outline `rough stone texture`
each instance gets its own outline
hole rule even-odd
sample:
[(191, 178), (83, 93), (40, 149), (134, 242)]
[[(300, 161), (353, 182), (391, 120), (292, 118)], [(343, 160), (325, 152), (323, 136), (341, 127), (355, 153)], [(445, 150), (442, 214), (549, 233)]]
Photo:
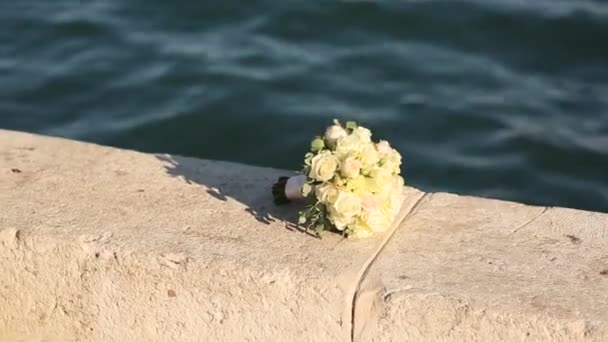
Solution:
[[(278, 208), (271, 203), (270, 186), (284, 171), (164, 155), (151, 155), (59, 139), (7, 131), (0, 131), (0, 320), (0, 341), (170, 341), (286, 340), (327, 341), (350, 339), (352, 302), (359, 277), (391, 233), (363, 241), (345, 241), (337, 234), (327, 234), (321, 241), (294, 228), (297, 206)], [(411, 204), (423, 194), (409, 188)]]
[(355, 317), (355, 341), (412, 341), (421, 340), (456, 341), (608, 341), (608, 215), (567, 209), (531, 207), (513, 203), (447, 194), (429, 194), (401, 225), (372, 266), (359, 289)]
[(531, 207), (513, 203), (445, 194), (424, 194), (410, 187), (398, 223), (390, 232), (365, 241), (349, 241), (330, 233), (321, 241), (294, 228), (298, 206), (274, 207), (268, 189), (274, 180), (285, 171), (165, 155), (152, 155), (54, 138), (0, 130), (0, 341), (299, 341), (530, 340), (608, 340), (608, 215), (564, 209)]

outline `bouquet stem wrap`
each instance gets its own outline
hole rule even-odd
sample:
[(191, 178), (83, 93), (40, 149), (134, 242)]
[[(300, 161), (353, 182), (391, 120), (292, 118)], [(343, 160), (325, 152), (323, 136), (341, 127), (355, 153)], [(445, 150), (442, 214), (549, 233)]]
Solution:
[(285, 190), (285, 194), (288, 200), (293, 201), (300, 201), (306, 199), (302, 193), (303, 187), (305, 183), (306, 185), (307, 177), (304, 175), (299, 175), (295, 176), (289, 178), (286, 182)]
[(308, 178), (304, 175), (297, 175), (299, 176), (286, 177), (284, 176), (279, 178), (277, 182), (273, 186), (273, 197), (275, 205), (281, 205), (289, 203), (293, 201), (302, 201), (307, 198), (302, 194), (302, 190)]

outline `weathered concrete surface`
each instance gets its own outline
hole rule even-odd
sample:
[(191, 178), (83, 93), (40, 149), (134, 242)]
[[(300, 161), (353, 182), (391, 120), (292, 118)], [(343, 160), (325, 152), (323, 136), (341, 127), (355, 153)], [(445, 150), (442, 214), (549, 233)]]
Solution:
[(286, 171), (163, 155), (157, 156), (53, 138), (0, 130), (0, 341), (284, 341), (330, 341), (479, 340), (608, 340), (608, 215), (563, 209), (548, 209), (505, 202), (443, 194), (424, 194), (409, 187), (397, 229), (366, 241), (346, 241), (330, 233), (321, 241), (293, 228), (298, 206), (278, 208), (272, 205), (268, 189), (277, 176)]
[[(169, 156), (157, 156), (59, 139), (0, 130), (0, 341), (30, 340), (59, 341), (197, 341), (286, 340), (329, 341), (350, 339), (352, 303), (358, 279), (390, 234), (363, 241), (343, 241), (339, 235), (329, 234), (321, 241), (292, 228), (297, 213), (297, 206), (277, 208), (271, 202), (269, 187), (284, 171)], [(404, 213), (423, 194), (410, 188), (409, 204), (404, 204)]]
[(358, 292), (355, 310), (355, 341), (413, 341), (424, 340), (447, 341), (608, 341), (608, 215), (567, 209), (531, 207), (513, 203), (445, 194), (429, 194), (400, 226), (370, 269)]

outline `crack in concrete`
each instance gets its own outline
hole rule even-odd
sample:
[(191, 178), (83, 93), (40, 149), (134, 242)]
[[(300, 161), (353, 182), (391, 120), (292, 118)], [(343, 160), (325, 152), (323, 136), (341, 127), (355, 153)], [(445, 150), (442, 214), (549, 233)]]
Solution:
[(396, 293), (408, 291), (409, 291), (415, 288), (411, 285), (409, 285), (407, 286), (402, 288), (398, 288), (388, 291), (386, 291), (383, 295), (383, 301), (385, 301), (389, 300), (390, 297)]
[(402, 219), (396, 224), (394, 229), (388, 234), (374, 253), (368, 260), (362, 269), (363, 270), (357, 278), (356, 284), (350, 305), (350, 319), (351, 323), (350, 330), (350, 341), (354, 342), (355, 338), (355, 330), (356, 332), (355, 321), (356, 303), (358, 299), (361, 286), (363, 281), (366, 277), (371, 267), (400, 226), (410, 217), (415, 214), (420, 206), (424, 201), (428, 201), (432, 197), (433, 193), (424, 193), (419, 197), (406, 214), (404, 214)]
[(509, 235), (513, 234), (527, 226), (538, 219), (552, 208), (550, 207), (544, 207), (544, 208), (541, 213), (540, 213), (523, 224), (509, 233)]

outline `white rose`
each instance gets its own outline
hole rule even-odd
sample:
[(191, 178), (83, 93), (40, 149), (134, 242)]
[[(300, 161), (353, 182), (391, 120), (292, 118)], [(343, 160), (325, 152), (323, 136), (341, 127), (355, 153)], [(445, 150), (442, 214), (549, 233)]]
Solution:
[(338, 195), (338, 191), (337, 189), (333, 184), (329, 183), (324, 183), (326, 184), (319, 185), (315, 187), (315, 194), (318, 200), (323, 203), (334, 203)]
[(370, 178), (368, 178), (368, 185), (371, 191), (378, 193), (384, 193), (387, 191), (391, 191), (394, 185), (393, 180), (392, 170), (382, 167), (375, 167), (370, 173)]
[(398, 151), (394, 150), (393, 151), (392, 158), (395, 168), (394, 172), (397, 174), (398, 174), (401, 172), (400, 167), (402, 164), (402, 157), (400, 153)]
[(376, 148), (379, 153), (386, 155), (390, 154), (394, 151), (393, 150), (388, 142), (384, 140), (383, 140), (376, 144)]
[(379, 161), (379, 157), (378, 153), (375, 148), (370, 142), (369, 144), (365, 145), (361, 151), (360, 153), (361, 157), (361, 160), (363, 164), (363, 167), (367, 169), (371, 168), (376, 165)]
[(356, 195), (350, 192), (346, 191), (339, 191), (338, 195), (335, 201), (330, 208), (330, 212), (333, 216), (340, 217), (351, 218), (355, 216), (360, 214), (361, 210), (361, 199)]
[(397, 175), (392, 175), (385, 181), (387, 182), (383, 184), (383, 186), (381, 190), (381, 195), (385, 195), (386, 199), (387, 198), (393, 193), (402, 193), (404, 185), (403, 178)]
[(334, 177), (336, 171), (338, 167), (338, 160), (332, 153), (328, 151), (324, 151), (312, 158), (311, 163), (311, 167), (309, 176), (314, 179), (324, 182), (329, 180)]
[(354, 222), (354, 218), (352, 217), (347, 217), (339, 215), (330, 215), (330, 220), (339, 231), (342, 231), (348, 226)]
[(399, 174), (400, 172), (400, 167), (402, 162), (402, 158), (398, 151), (391, 149), (391, 151), (388, 155), (384, 155), (382, 164), (384, 168), (390, 169), (392, 173)]
[(336, 152), (338, 156), (342, 159), (352, 154), (358, 153), (362, 150), (365, 145), (358, 136), (354, 135), (355, 134), (350, 134), (337, 140)]
[(392, 194), (390, 200), (390, 208), (392, 216), (392, 220), (397, 215), (403, 204), (404, 199), (405, 201), (405, 196), (401, 190), (395, 190)]
[(369, 212), (377, 210), (380, 208), (380, 198), (370, 193), (368, 193), (361, 197), (362, 203), (362, 207), (364, 210)]
[(393, 188), (390, 196), (391, 206), (391, 210), (395, 216), (400, 209), (405, 199), (404, 190), (404, 182), (403, 178), (399, 176), (395, 176)]
[(394, 186), (396, 190), (403, 191), (404, 185), (404, 179), (400, 176), (395, 176), (393, 182), (394, 180)]
[(372, 211), (364, 211), (361, 216), (362, 220), (372, 232), (383, 232), (387, 230), (390, 226), (392, 220), (390, 216), (385, 214), (382, 210), (377, 209)]
[(349, 238), (356, 239), (362, 239), (370, 237), (372, 234), (372, 232), (366, 229), (355, 229), (353, 233), (350, 236), (349, 234)]
[(371, 138), (372, 134), (370, 130), (364, 127), (360, 126), (356, 128), (355, 128), (352, 134), (357, 136), (361, 141), (366, 142), (371, 142)]
[(355, 158), (351, 157), (348, 157), (342, 162), (341, 167), (341, 172), (342, 176), (352, 178), (358, 176), (362, 165), (361, 161), (360, 161)]
[(325, 133), (324, 137), (327, 141), (331, 143), (335, 142), (339, 139), (348, 135), (345, 129), (339, 125), (333, 125), (329, 127), (328, 127)]

